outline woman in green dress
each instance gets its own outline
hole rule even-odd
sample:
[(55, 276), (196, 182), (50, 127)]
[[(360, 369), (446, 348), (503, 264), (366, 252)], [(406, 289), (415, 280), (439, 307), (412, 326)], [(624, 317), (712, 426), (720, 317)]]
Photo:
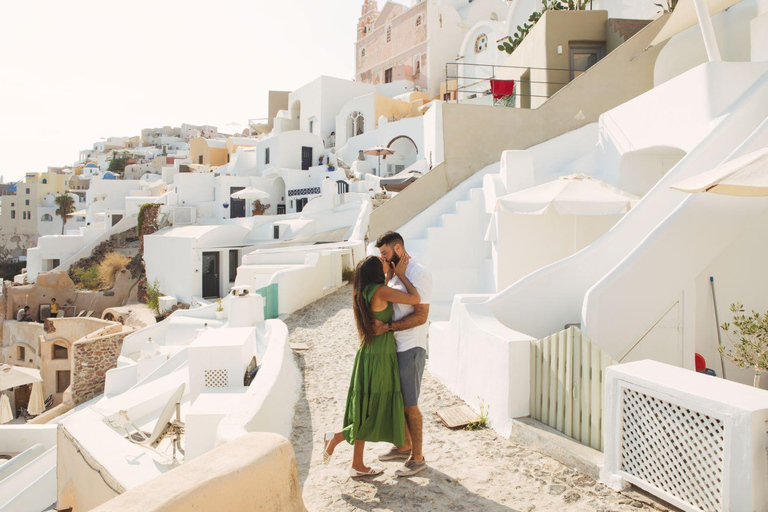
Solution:
[[(379, 320), (385, 323), (391, 323), (393, 314), (393, 303), (416, 305), (420, 302), (420, 296), (405, 275), (409, 260), (406, 254), (393, 269), (383, 258), (369, 256), (358, 264), (355, 276), (353, 296), (354, 315), (361, 343), (356, 356), (347, 397), (342, 431), (329, 432), (324, 435), (324, 463), (328, 463), (337, 445), (345, 440), (354, 446), (352, 466), (349, 471), (352, 477), (379, 475), (383, 470), (370, 468), (364, 464), (363, 457), (365, 442), (387, 442), (399, 446), (405, 445), (405, 420), (394, 334), (391, 330), (381, 335), (373, 335), (373, 320)], [(387, 274), (392, 272), (399, 277), (407, 289), (407, 293), (390, 288), (386, 285)]]

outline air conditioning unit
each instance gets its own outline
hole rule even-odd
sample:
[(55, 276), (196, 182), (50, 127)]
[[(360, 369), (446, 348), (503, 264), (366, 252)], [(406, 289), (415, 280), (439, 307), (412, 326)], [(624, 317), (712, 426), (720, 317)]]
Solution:
[(173, 222), (174, 226), (179, 225), (190, 225), (196, 223), (196, 207), (173, 207)]

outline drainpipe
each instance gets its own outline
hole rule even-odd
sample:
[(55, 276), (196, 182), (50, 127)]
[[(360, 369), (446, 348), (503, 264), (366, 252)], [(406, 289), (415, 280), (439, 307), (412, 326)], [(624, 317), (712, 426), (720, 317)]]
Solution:
[(722, 60), (717, 42), (708, 8), (707, 0), (693, 0), (694, 7), (698, 18), (708, 59), (711, 62), (721, 61)]

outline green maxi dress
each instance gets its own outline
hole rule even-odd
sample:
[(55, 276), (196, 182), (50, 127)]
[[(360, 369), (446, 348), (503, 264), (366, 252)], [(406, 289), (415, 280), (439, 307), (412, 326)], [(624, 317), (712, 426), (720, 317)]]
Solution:
[[(405, 419), (394, 333), (388, 332), (374, 337), (370, 343), (362, 344), (356, 355), (347, 398), (342, 432), (348, 443), (352, 444), (357, 440), (373, 442), (389, 442), (397, 446), (405, 445)], [(386, 323), (392, 319), (393, 307), (390, 302), (385, 310), (371, 313), (374, 318)], [(374, 284), (366, 287), (362, 293), (369, 306), (372, 296), (381, 284)]]

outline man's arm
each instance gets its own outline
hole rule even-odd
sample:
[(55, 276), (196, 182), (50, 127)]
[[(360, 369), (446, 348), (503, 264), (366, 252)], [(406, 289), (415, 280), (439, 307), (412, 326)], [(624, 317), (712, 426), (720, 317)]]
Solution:
[(429, 313), (429, 304), (418, 304), (414, 306), (414, 311), (397, 321), (392, 322), (392, 327), (393, 331), (402, 331), (414, 328), (424, 324), (427, 322)]
[[(424, 324), (427, 322), (429, 313), (429, 304), (418, 304), (414, 306), (414, 311), (404, 317), (400, 320), (392, 322), (392, 327), (393, 331), (404, 331)], [(386, 333), (389, 325), (378, 320), (373, 320), (374, 334), (378, 335)]]

